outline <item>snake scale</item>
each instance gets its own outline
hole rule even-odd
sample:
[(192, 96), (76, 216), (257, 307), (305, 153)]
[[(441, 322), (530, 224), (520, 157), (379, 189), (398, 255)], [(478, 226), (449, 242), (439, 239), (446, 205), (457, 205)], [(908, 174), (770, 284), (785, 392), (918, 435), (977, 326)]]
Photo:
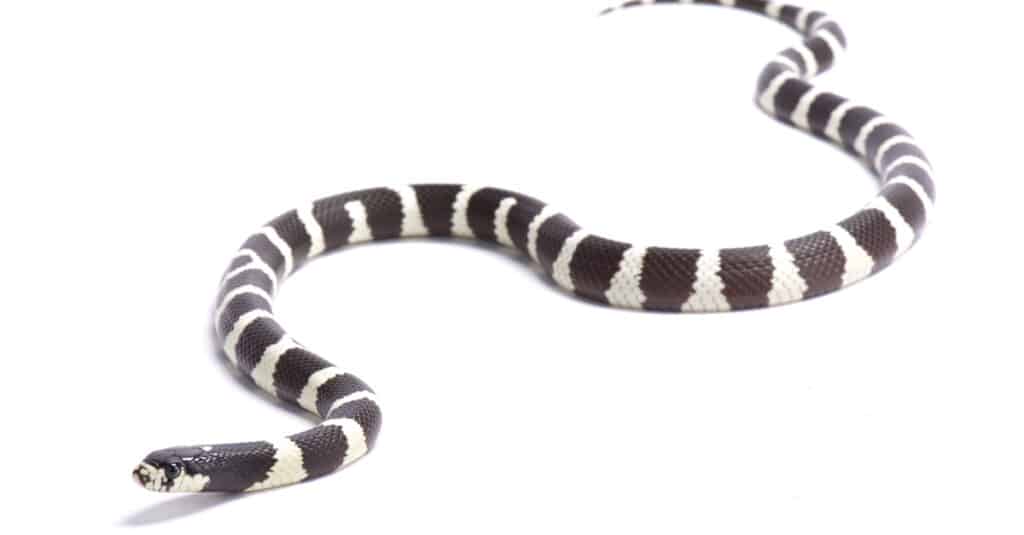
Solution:
[(275, 440), (162, 449), (149, 454), (132, 474), (148, 490), (172, 492), (251, 491), (292, 484), (327, 474), (360, 458), (373, 448), (381, 426), (381, 413), (374, 393), (362, 380), (321, 358), (288, 335), (272, 314), (272, 299), (283, 280), (306, 261), (346, 245), (404, 237), (451, 236), (501, 244), (529, 256), (564, 290), (608, 305), (649, 310), (695, 312), (742, 310), (808, 299), (851, 285), (887, 267), (919, 239), (935, 197), (931, 167), (922, 151), (906, 131), (876, 111), (811, 85), (806, 81), (830, 68), (847, 41), (839, 25), (822, 12), (763, 0), (630, 1), (604, 13), (647, 4), (717, 4), (766, 15), (801, 33), (803, 42), (776, 55), (760, 74), (755, 99), (764, 111), (780, 121), (836, 143), (867, 163), (880, 178), (881, 190), (863, 209), (838, 223), (795, 239), (760, 246), (714, 250), (635, 246), (590, 234), (563, 214), (530, 197), (496, 188), (433, 184), (357, 191), (322, 199), (279, 216), (250, 237), (234, 257), (223, 280), (214, 315), (215, 328), (227, 359), (261, 388), (322, 418), (322, 422), (309, 430)]

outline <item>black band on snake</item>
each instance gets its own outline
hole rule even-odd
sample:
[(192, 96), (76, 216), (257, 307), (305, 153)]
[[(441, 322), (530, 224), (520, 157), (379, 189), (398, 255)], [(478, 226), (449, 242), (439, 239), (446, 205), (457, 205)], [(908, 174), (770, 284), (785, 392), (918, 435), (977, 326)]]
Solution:
[(782, 304), (808, 299), (851, 285), (885, 268), (914, 244), (924, 228), (934, 197), (930, 164), (908, 133), (879, 112), (813, 86), (805, 81), (828, 69), (847, 43), (840, 26), (822, 12), (761, 0), (633, 1), (605, 12), (647, 4), (691, 3), (724, 5), (765, 15), (798, 31), (805, 40), (775, 56), (759, 76), (756, 103), (772, 117), (840, 145), (869, 164), (882, 182), (880, 194), (851, 217), (797, 238), (759, 246), (716, 250), (637, 246), (589, 234), (562, 213), (533, 198), (501, 189), (460, 185), (421, 185), (350, 192), (313, 202), (274, 219), (247, 240), (229, 265), (215, 311), (215, 327), (228, 359), (259, 386), (280, 399), (295, 403), (324, 420), (312, 429), (275, 440), (164, 449), (152, 453), (134, 470), (134, 478), (146, 488), (156, 491), (250, 491), (286, 485), (327, 474), (362, 457), (375, 445), (382, 418), (373, 390), (346, 369), (335, 367), (289, 336), (272, 314), (272, 299), (284, 279), (309, 259), (347, 245), (376, 240), (430, 236), (470, 238), (514, 248), (537, 263), (560, 287), (581, 297), (618, 307), (677, 312), (729, 311)]

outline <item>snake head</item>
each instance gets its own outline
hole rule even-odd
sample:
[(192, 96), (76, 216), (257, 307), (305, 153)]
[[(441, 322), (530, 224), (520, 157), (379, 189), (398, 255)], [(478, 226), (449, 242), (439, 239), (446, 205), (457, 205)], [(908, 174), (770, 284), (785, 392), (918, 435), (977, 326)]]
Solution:
[(158, 492), (194, 492), (201, 491), (209, 481), (209, 477), (199, 472), (199, 465), (193, 461), (202, 456), (207, 450), (201, 448), (188, 447), (159, 450), (149, 454), (133, 471), (133, 478), (146, 489)]

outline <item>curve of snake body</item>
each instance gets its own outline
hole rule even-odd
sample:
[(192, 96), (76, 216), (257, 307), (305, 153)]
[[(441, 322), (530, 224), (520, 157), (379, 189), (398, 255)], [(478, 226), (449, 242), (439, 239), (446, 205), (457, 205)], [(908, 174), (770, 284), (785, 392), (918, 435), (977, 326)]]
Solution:
[(280, 399), (296, 404), (324, 420), (314, 428), (276, 440), (163, 449), (149, 454), (134, 472), (135, 479), (147, 489), (158, 491), (251, 491), (291, 484), (326, 474), (361, 458), (375, 445), (382, 417), (373, 391), (357, 377), (314, 354), (288, 335), (272, 314), (272, 301), (280, 283), (307, 260), (343, 246), (367, 241), (419, 236), (451, 236), (501, 244), (529, 256), (564, 290), (613, 306), (663, 311), (727, 311), (775, 305), (807, 299), (851, 285), (888, 266), (919, 238), (934, 200), (932, 173), (926, 157), (906, 131), (876, 111), (810, 85), (807, 80), (828, 69), (847, 43), (840, 25), (821, 12), (763, 0), (647, 1), (632, 1), (604, 13), (646, 4), (694, 3), (723, 5), (763, 14), (801, 33), (803, 42), (778, 54), (763, 70), (757, 83), (757, 104), (773, 118), (834, 142), (867, 162), (883, 184), (878, 196), (848, 219), (801, 237), (760, 246), (715, 250), (635, 246), (589, 234), (564, 215), (531, 197), (495, 188), (431, 184), (350, 192), (314, 202), (275, 218), (247, 240), (229, 265), (215, 309), (214, 326), (228, 360), (260, 387)]

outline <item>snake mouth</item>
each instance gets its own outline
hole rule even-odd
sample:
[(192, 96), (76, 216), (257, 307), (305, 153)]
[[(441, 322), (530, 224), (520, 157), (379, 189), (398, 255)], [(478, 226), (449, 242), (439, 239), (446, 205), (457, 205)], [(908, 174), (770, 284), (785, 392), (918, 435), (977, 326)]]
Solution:
[(152, 491), (163, 491), (162, 482), (163, 478), (160, 470), (146, 463), (141, 463), (132, 472), (133, 479), (142, 487)]

